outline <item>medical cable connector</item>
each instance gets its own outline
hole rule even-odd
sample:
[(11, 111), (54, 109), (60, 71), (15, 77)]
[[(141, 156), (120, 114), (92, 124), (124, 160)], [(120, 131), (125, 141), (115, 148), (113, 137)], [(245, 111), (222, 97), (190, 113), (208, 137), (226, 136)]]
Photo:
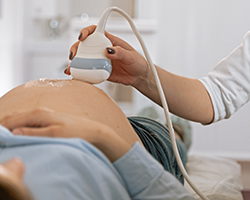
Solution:
[[(199, 191), (199, 190), (192, 182), (184, 167), (180, 157), (175, 138), (174, 130), (172, 124), (170, 117), (168, 106), (166, 100), (159, 78), (155, 67), (149, 54), (145, 44), (142, 39), (137, 29), (129, 15), (118, 7), (110, 7), (105, 10), (100, 19), (97, 25), (95, 32), (82, 42), (87, 41), (86, 47), (82, 46), (85, 44), (80, 42), (76, 56), (77, 60), (78, 60), (76, 64), (74, 58), (71, 63), (71, 67), (79, 69), (77, 76), (71, 68), (71, 74), (74, 78), (92, 83), (102, 82), (108, 78), (105, 74), (104, 78), (100, 77), (96, 78), (95, 74), (99, 69), (106, 70), (110, 73), (112, 72), (108, 70), (112, 69), (111, 65), (108, 62), (106, 63), (107, 58), (103, 57), (101, 53), (97, 53), (98, 51), (96, 49), (102, 50), (104, 54), (106, 44), (107, 45), (112, 46), (112, 44), (105, 43), (106, 39), (104, 32), (107, 20), (109, 15), (112, 11), (116, 11), (126, 18), (129, 23), (141, 46), (143, 50), (145, 56), (151, 68), (154, 75), (157, 87), (160, 97), (164, 111), (166, 119), (170, 134), (172, 144), (175, 156), (179, 167), (182, 173), (186, 180), (196, 193), (204, 200), (209, 200), (206, 196)], [(96, 37), (101, 38), (102, 45), (98, 44), (99, 40), (95, 40)], [(89, 47), (91, 48), (91, 54), (93, 50), (93, 55), (89, 54), (89, 50), (86, 51), (85, 49)], [(98, 66), (93, 67), (95, 63)], [(80, 74), (79, 70), (83, 70)], [(99, 59), (106, 59), (105, 61)], [(83, 63), (86, 61), (87, 59), (87, 63)], [(81, 54), (82, 49), (84, 50)]]

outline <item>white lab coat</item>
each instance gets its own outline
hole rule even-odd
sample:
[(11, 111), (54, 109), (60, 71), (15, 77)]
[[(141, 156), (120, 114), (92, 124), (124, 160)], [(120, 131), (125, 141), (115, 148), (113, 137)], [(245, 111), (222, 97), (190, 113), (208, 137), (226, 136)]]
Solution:
[(213, 70), (207, 76), (200, 79), (203, 84), (207, 90), (211, 98), (214, 110), (214, 118), (213, 122), (228, 118), (238, 110), (245, 104), (249, 101), (250, 97), (250, 30), (245, 36), (242, 44), (238, 47), (227, 57), (219, 62)]

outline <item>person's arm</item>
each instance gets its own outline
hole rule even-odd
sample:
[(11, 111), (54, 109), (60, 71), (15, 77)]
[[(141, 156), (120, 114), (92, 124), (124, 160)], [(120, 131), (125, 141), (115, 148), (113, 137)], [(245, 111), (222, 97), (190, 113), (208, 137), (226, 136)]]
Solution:
[[(199, 122), (205, 124), (210, 123), (213, 119), (213, 106), (209, 95), (206, 89), (202, 83), (198, 79), (194, 79), (181, 76), (171, 73), (163, 69), (158, 66), (155, 66), (157, 70), (166, 98), (169, 108), (170, 112), (177, 115), (187, 119), (193, 121)], [(146, 77), (142, 77), (136, 81), (135, 86), (139, 91), (152, 100), (161, 106), (161, 102), (152, 72)]]
[[(199, 80), (179, 76), (171, 73), (157, 66), (156, 65), (169, 106), (171, 112), (184, 118), (203, 123), (210, 123), (213, 118), (213, 107), (209, 96), (205, 88)], [(145, 58), (127, 43), (119, 38), (111, 34), (106, 32), (106, 36), (109, 38), (113, 45), (111, 48), (106, 50), (107, 57), (111, 59), (113, 68), (111, 75), (108, 80), (114, 82), (130, 85), (134, 87), (149, 98), (158, 104), (161, 105), (158, 93), (151, 70)], [(70, 59), (73, 59), (76, 53), (79, 42), (82, 41), (95, 30), (96, 26), (90, 26), (81, 30), (79, 41), (73, 44), (70, 50)], [(70, 75), (70, 65), (64, 73)]]
[(169, 173), (165, 171), (161, 165), (137, 142), (132, 147), (125, 142), (109, 128), (104, 125), (85, 119), (85, 118), (68, 115), (46, 109), (36, 109), (36, 110), (20, 113), (16, 113), (6, 117), (4, 119), (0, 119), (0, 123), (17, 135), (56, 137), (76, 137), (84, 139), (95, 146), (105, 154), (113, 164), (119, 174), (125, 183), (131, 199), (161, 199), (186, 200), (193, 199), (177, 179)]
[(15, 135), (38, 136), (44, 137), (79, 138), (83, 139), (87, 141), (96, 147), (101, 151), (108, 157), (111, 162), (113, 162), (119, 158), (127, 152), (131, 147), (129, 144), (122, 139), (109, 127), (101, 123), (96, 122), (92, 120), (87, 119), (83, 117), (75, 116), (62, 113), (56, 112), (52, 110), (42, 108), (20, 113), (16, 113), (0, 119), (0, 124), (4, 126), (10, 130)]

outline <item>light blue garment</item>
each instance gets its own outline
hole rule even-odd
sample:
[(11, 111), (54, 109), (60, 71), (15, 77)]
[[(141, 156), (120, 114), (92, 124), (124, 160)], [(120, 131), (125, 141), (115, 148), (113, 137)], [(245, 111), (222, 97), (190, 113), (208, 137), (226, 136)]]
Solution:
[(112, 164), (99, 150), (84, 140), (75, 138), (70, 139), (33, 137), (21, 136), (13, 136), (11, 132), (0, 125), (0, 162), (3, 162), (14, 157), (20, 157), (24, 162), (26, 166), (26, 171), (24, 181), (34, 196), (36, 200), (74, 200), (91, 199), (100, 200), (155, 199), (186, 199), (192, 199), (180, 183), (170, 174), (164, 171), (162, 166), (148, 154), (142, 146), (137, 142), (128, 153)]

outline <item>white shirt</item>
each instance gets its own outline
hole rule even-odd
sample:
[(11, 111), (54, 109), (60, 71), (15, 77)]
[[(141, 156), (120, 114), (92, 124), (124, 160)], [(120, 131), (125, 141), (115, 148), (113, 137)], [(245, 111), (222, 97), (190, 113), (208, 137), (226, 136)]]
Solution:
[(207, 76), (200, 79), (203, 84), (208, 92), (211, 98), (214, 110), (214, 118), (213, 122), (228, 118), (238, 110), (245, 104), (249, 101), (250, 97), (250, 31), (245, 36), (242, 44), (238, 47), (227, 57), (219, 62), (215, 68)]

